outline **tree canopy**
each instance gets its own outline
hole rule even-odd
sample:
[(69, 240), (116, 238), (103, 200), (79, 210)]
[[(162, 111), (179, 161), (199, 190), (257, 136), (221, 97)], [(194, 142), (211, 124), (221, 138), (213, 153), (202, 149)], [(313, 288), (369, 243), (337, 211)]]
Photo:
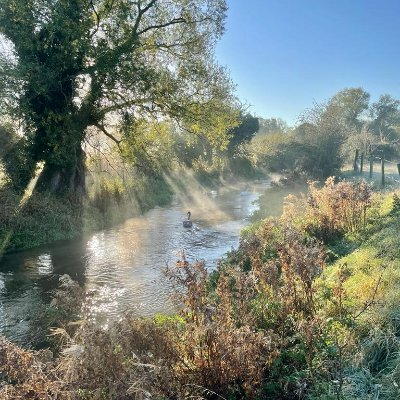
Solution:
[(286, 132), (288, 128), (286, 122), (280, 118), (269, 118), (265, 119), (263, 118), (259, 118), (259, 129), (258, 133), (260, 134), (281, 133)]
[(198, 135), (203, 135), (216, 146), (227, 145), (225, 132), (236, 124), (236, 114), (233, 107), (232, 85), (224, 69), (215, 64), (213, 47), (223, 33), (226, 5), (224, 0), (33, 0), (3, 0), (0, 5), (0, 31), (4, 43), (0, 61), (0, 92), (3, 111), (20, 122), (25, 136), (26, 153), (33, 161), (45, 161), (45, 169), (41, 179), (42, 187), (58, 192), (65, 189), (82, 190), (84, 186), (84, 153), (82, 148), (88, 129), (96, 129), (120, 146), (128, 129), (110, 129), (111, 125), (128, 126), (139, 120), (159, 120), (174, 119), (184, 128)]
[(397, 128), (400, 124), (400, 101), (387, 94), (380, 96), (379, 100), (371, 105), (370, 113), (372, 120), (369, 127), (373, 134), (383, 143), (395, 140), (399, 138), (399, 134)]
[(250, 114), (242, 114), (240, 117), (240, 121), (239, 125), (234, 128), (230, 130), (230, 138), (228, 148), (228, 156), (233, 157), (235, 152), (241, 144), (248, 143), (254, 136), (258, 132), (259, 128), (259, 120), (255, 117)]
[(347, 88), (340, 91), (335, 95), (334, 95), (330, 101), (334, 106), (338, 107), (338, 111), (341, 113), (345, 123), (351, 128), (354, 128), (360, 131), (363, 125), (363, 122), (361, 118), (368, 109), (369, 105), (370, 94), (361, 88)]

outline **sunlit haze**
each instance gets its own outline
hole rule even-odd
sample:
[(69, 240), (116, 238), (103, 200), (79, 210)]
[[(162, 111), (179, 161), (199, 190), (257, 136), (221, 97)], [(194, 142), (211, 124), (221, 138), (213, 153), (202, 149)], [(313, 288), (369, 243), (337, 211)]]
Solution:
[(237, 86), (237, 93), (240, 100), (251, 105), (251, 112), (263, 117), (281, 117), (290, 124), (294, 124), (299, 114), (315, 102), (323, 102), (345, 87), (362, 87), (371, 94), (371, 100), (375, 102), (380, 95), (386, 93), (399, 98), (399, 48), (398, 22), (400, 7), (400, 2), (395, 0), (338, 0), (332, 1), (310, 0), (253, 0), (247, 1), (227, 0), (229, 7), (225, 34), (217, 47), (217, 57), (219, 62), (230, 70), (231, 77)]

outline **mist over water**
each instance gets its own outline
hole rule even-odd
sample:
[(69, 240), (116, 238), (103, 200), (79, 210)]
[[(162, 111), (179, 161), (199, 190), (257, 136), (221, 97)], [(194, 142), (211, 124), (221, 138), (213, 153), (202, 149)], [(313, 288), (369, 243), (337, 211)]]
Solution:
[[(187, 195), (178, 193), (175, 202), (167, 208), (155, 208), (141, 217), (130, 219), (119, 225), (76, 240), (58, 243), (4, 256), (0, 263), (0, 333), (20, 344), (38, 346), (44, 339), (43, 315), (51, 300), (51, 291), (57, 287), (59, 277), (66, 273), (85, 287), (87, 294), (86, 318), (95, 320), (105, 326), (111, 321), (119, 318), (126, 310), (138, 316), (150, 316), (156, 313), (170, 313), (175, 310), (169, 296), (173, 288), (163, 272), (167, 264), (172, 265), (178, 260), (183, 250), (188, 261), (203, 260), (209, 270), (216, 268), (217, 262), (225, 253), (238, 245), (240, 230), (248, 224), (253, 213), (259, 209), (258, 199), (263, 192), (263, 203), (268, 202), (269, 181), (244, 187), (196, 193), (195, 199), (190, 202)], [(192, 228), (183, 228), (182, 223), (190, 209), (193, 222)], [(282, 201), (276, 201), (278, 193), (273, 188), (274, 196), (273, 208), (281, 207)], [(276, 215), (279, 211), (271, 208), (270, 215)], [(262, 209), (268, 208), (268, 204), (263, 204)]]

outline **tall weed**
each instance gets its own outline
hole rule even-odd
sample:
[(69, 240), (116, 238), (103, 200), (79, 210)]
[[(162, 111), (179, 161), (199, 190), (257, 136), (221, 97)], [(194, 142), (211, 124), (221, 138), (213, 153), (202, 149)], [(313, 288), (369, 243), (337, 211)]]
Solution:
[(304, 209), (301, 221), (301, 229), (318, 238), (326, 243), (347, 233), (352, 233), (361, 230), (366, 226), (367, 220), (367, 210), (371, 207), (372, 195), (372, 187), (364, 181), (354, 182), (343, 181), (335, 183), (334, 177), (329, 177), (322, 188), (317, 188), (316, 183), (310, 183), (309, 188), (308, 197), (306, 201), (292, 197), (287, 200), (282, 218), (287, 221), (298, 218), (299, 204), (302, 204)]

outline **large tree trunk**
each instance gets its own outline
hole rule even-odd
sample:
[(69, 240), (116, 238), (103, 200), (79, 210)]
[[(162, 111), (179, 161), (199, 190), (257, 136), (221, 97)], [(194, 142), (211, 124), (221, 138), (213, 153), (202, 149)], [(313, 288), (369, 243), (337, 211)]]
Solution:
[(36, 189), (43, 192), (46, 191), (58, 195), (71, 195), (75, 197), (83, 197), (86, 193), (85, 179), (86, 177), (85, 154), (79, 144), (79, 149), (75, 149), (75, 156), (70, 165), (65, 166), (46, 163), (37, 183)]

